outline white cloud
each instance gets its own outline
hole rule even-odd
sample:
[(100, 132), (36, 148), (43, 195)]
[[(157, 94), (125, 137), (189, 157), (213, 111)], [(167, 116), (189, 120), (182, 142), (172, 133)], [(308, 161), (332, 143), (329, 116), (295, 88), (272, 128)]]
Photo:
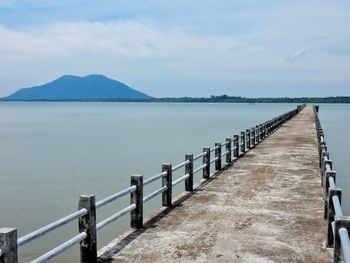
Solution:
[(296, 50), (288, 55), (286, 59), (288, 60), (286, 61), (292, 62), (296, 62), (296, 61), (301, 59), (305, 56), (307, 52), (306, 51), (306, 47), (302, 47), (304, 48), (301, 48), (297, 50)]
[[(204, 8), (193, 16), (180, 17), (179, 13), (164, 24), (154, 16), (102, 22), (56, 22), (48, 24), (16, 27), (0, 26), (0, 97), (18, 88), (48, 81), (63, 74), (77, 74), (102, 73), (130, 84), (155, 96), (185, 95), (190, 92), (194, 95), (217, 94), (216, 90), (230, 90), (231, 86), (249, 87), (258, 86), (263, 83), (277, 87), (299, 85), (310, 86), (339, 84), (344, 86), (350, 84), (350, 77), (346, 72), (350, 67), (349, 57), (336, 55), (324, 51), (327, 46), (342, 42), (347, 43), (350, 38), (347, 25), (350, 19), (350, 11), (325, 2), (289, 1), (277, 4), (234, 10), (234, 5), (227, 2), (220, 14), (220, 6), (212, 4), (212, 10), (216, 11), (208, 16)], [(173, 8), (178, 12), (181, 8), (170, 5), (163, 8), (167, 10)], [(157, 1), (150, 1), (155, 5)]]

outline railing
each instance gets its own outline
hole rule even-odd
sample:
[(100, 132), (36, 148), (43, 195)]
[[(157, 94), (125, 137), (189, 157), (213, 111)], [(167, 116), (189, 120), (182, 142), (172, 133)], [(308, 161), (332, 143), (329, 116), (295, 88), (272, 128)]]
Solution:
[(321, 175), (321, 186), (323, 186), (324, 192), (324, 219), (327, 220), (327, 237), (326, 244), (329, 248), (333, 247), (333, 262), (337, 263), (342, 260), (346, 263), (350, 263), (350, 243), (349, 239), (350, 225), (350, 216), (344, 216), (341, 205), (342, 190), (336, 186), (336, 172), (333, 168), (333, 164), (328, 151), (323, 130), (320, 123), (317, 112), (318, 112), (318, 106), (315, 107), (316, 124), (319, 147), (318, 146), (319, 151)]
[[(215, 171), (220, 171), (222, 168), (223, 157), (227, 165), (231, 165), (234, 160), (241, 157), (248, 151), (280, 127), (280, 126), (302, 110), (306, 105), (300, 105), (294, 110), (290, 111), (262, 124), (256, 126), (241, 132), (241, 135), (234, 135), (233, 138), (226, 138), (224, 142), (220, 143), (215, 143), (214, 147), (204, 147), (202, 152), (195, 156), (192, 154), (185, 155), (185, 161), (174, 166), (168, 163), (162, 164), (162, 172), (144, 180), (142, 175), (135, 175), (131, 176), (130, 187), (105, 198), (95, 203), (95, 196), (91, 195), (81, 195), (79, 201), (79, 210), (22, 237), (17, 239), (17, 229), (11, 228), (0, 228), (0, 262), (11, 263), (18, 263), (18, 248), (74, 220), (78, 220), (79, 226), (79, 233), (67, 241), (61, 244), (43, 255), (32, 261), (36, 263), (45, 262), (63, 252), (76, 244), (80, 243), (80, 252), (81, 262), (97, 262), (97, 243), (96, 232), (116, 220), (125, 215), (130, 213), (130, 225), (132, 228), (139, 229), (143, 227), (143, 205), (156, 197), (162, 194), (162, 205), (166, 207), (172, 207), (172, 188), (185, 180), (185, 191), (192, 192), (194, 188), (193, 183), (194, 175), (202, 171), (203, 180), (208, 180), (214, 175), (210, 173), (211, 164), (215, 163)], [(130, 204), (114, 214), (98, 223), (96, 221), (96, 210), (127, 195), (130, 195)], [(149, 194), (144, 197), (144, 187), (161, 179), (162, 183), (162, 187)], [(184, 175), (174, 181), (172, 178), (173, 174), (183, 168), (185, 168)], [(194, 164), (202, 159), (202, 161), (195, 169)], [(211, 153), (215, 154), (211, 159)]]

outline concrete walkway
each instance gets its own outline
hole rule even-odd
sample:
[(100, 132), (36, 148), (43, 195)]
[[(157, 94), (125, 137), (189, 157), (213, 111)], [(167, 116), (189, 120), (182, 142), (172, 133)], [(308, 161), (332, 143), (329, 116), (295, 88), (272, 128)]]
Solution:
[(307, 107), (295, 117), (284, 125), (276, 132), (229, 167), (203, 185), (193, 194), (182, 196), (173, 209), (162, 210), (154, 219), (148, 222), (143, 230), (127, 232), (100, 251), (101, 262), (330, 262), (331, 254), (324, 248), (325, 228), (323, 217), (323, 205), (318, 162), (318, 156), (314, 114), (311, 107)]

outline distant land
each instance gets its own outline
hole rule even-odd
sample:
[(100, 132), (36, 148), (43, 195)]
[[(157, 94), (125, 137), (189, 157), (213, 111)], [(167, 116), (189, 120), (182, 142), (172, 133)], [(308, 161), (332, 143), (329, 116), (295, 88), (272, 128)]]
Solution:
[(318, 103), (350, 103), (350, 96), (322, 97), (301, 97), (297, 98), (283, 97), (278, 97), (250, 98), (235, 96), (222, 95), (220, 96), (212, 96), (208, 98), (203, 97), (201, 98), (184, 97), (178, 98), (154, 98), (150, 101), (157, 102), (188, 102), (195, 103), (193, 102), (200, 103), (313, 103), (311, 104)]
[(98, 100), (96, 101), (107, 100), (109, 101), (114, 100), (149, 100), (151, 97), (128, 86), (118, 81), (106, 77), (102, 75), (90, 75), (83, 77), (69, 75), (65, 75), (49, 83), (39, 86), (21, 89), (9, 96), (3, 98), (0, 100), (11, 101), (85, 101)]
[(39, 86), (21, 89), (14, 93), (6, 97), (0, 99), (2, 101), (85, 101), (108, 102), (118, 101), (129, 102), (177, 102), (182, 103), (186, 102), (195, 103), (350, 103), (350, 96), (322, 97), (304, 97), (294, 98), (286, 97), (254, 98), (249, 98), (238, 96), (231, 96), (225, 95), (206, 97), (187, 97), (173, 98), (169, 97), (163, 98), (155, 98), (134, 89), (121, 82), (114, 80), (102, 75), (93, 74), (83, 77), (68, 75), (63, 76), (49, 83)]

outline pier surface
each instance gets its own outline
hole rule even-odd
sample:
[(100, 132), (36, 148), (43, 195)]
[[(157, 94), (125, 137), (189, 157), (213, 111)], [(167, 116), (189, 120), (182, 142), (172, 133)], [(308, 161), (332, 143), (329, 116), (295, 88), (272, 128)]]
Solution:
[(122, 235), (100, 251), (100, 262), (331, 262), (331, 253), (325, 249), (325, 225), (323, 217), (322, 189), (320, 185), (320, 175), (314, 111), (311, 107), (306, 107), (303, 111), (286, 123), (278, 130), (227, 168), (199, 187), (194, 193), (181, 196), (172, 209), (163, 209), (156, 217), (145, 223), (145, 229), (130, 231)]

